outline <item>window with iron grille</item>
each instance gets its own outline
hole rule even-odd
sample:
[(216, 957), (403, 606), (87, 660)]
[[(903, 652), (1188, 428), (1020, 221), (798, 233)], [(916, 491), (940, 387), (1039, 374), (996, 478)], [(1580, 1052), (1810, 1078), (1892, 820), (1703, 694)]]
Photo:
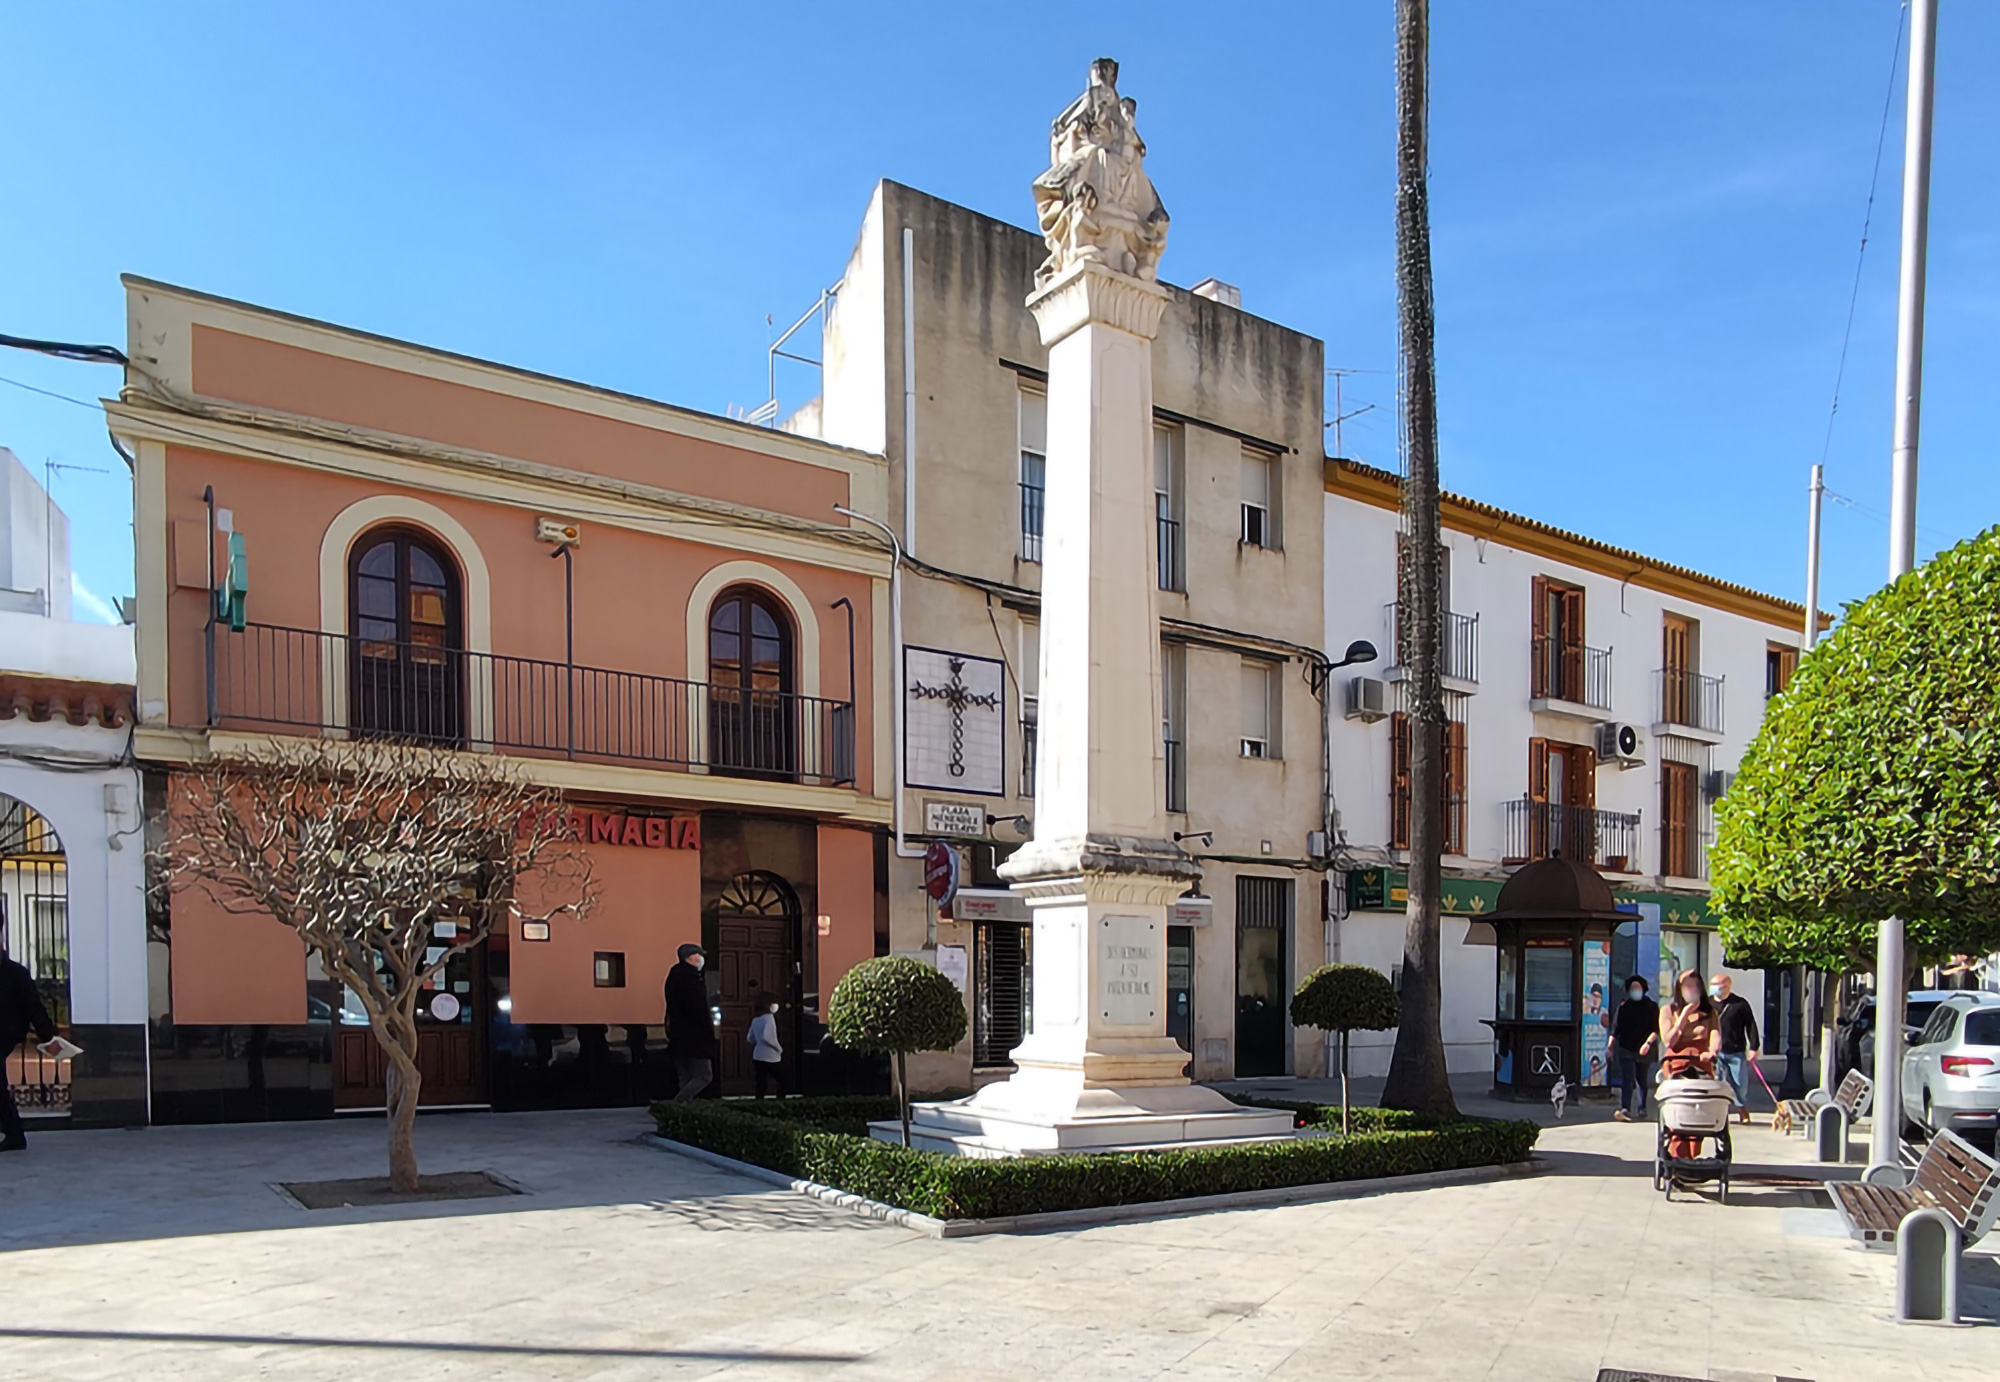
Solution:
[(1180, 428), (1163, 424), (1154, 424), (1154, 486), (1156, 517), (1157, 583), (1161, 590), (1177, 592), (1186, 591), (1183, 517), (1184, 437)]
[(1181, 813), (1187, 810), (1186, 754), (1186, 647), (1177, 643), (1163, 643), (1161, 651), (1162, 679), (1163, 735), (1165, 754), (1165, 805), (1168, 812)]
[(1267, 929), (1284, 930), (1289, 926), (1293, 909), (1294, 882), (1291, 878), (1239, 875), (1237, 879), (1237, 917), (1239, 929)]
[[(1462, 855), (1467, 852), (1466, 838), (1468, 762), (1465, 721), (1456, 717), (1446, 721), (1442, 743), (1443, 805), (1443, 854)], [(1397, 711), (1391, 715), (1391, 753), (1390, 847), (1408, 849), (1411, 842), (1414, 723), (1406, 712)]]
[(1019, 394), (1019, 432), (1020, 550), (1022, 559), (1035, 562), (1042, 561), (1044, 500), (1046, 480), (1047, 403), (1045, 394), (1023, 388)]
[(974, 925), (973, 1061), (977, 1068), (1003, 1067), (1011, 1064), (1011, 1053), (1031, 1030), (1031, 980), (1032, 928), (1017, 923), (981, 921)]

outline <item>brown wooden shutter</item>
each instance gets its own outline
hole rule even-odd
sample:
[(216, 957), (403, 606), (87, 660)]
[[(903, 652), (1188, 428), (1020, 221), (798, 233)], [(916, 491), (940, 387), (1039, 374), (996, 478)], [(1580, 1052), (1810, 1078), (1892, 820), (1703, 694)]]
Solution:
[(1550, 670), (1553, 665), (1549, 642), (1550, 630), (1548, 626), (1550, 599), (1549, 583), (1547, 577), (1537, 576), (1533, 578), (1531, 604), (1531, 695), (1538, 698), (1547, 696), (1549, 692)]
[(1546, 857), (1548, 849), (1548, 796), (1550, 769), (1549, 745), (1545, 738), (1531, 738), (1529, 744), (1527, 829), (1525, 842), (1526, 858), (1537, 859)]
[(1594, 748), (1587, 745), (1575, 745), (1567, 749), (1569, 767), (1568, 800), (1571, 804), (1589, 810), (1595, 810), (1595, 790), (1598, 764)]
[(1800, 654), (1797, 648), (1781, 646), (1779, 650), (1779, 692), (1785, 690), (1797, 669)]
[(1468, 791), (1467, 770), (1466, 723), (1452, 719), (1446, 724), (1444, 763), (1445, 838), (1444, 851), (1451, 854), (1464, 854)]
[(1411, 827), (1411, 782), (1413, 752), (1411, 720), (1405, 712), (1394, 712), (1391, 717), (1392, 756), (1390, 790), (1390, 834), (1389, 845), (1393, 848), (1409, 848)]
[(1690, 878), (1693, 874), (1690, 847), (1693, 767), (1688, 764), (1668, 761), (1662, 763), (1661, 842), (1662, 853), (1661, 870), (1664, 875)]
[(1662, 718), (1669, 723), (1682, 724), (1695, 723), (1690, 717), (1694, 709), (1690, 683), (1692, 631), (1692, 622), (1685, 617), (1667, 613), (1663, 618), (1663, 633), (1661, 705)]

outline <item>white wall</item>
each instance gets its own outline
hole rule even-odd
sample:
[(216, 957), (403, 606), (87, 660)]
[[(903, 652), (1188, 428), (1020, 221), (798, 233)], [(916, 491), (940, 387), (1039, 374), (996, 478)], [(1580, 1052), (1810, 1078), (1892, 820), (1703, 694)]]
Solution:
[(48, 503), (42, 484), (11, 450), (0, 446), (0, 592), (39, 592), (43, 599), (35, 604), (35, 610), (66, 621), (71, 615), (69, 519), (60, 507)]

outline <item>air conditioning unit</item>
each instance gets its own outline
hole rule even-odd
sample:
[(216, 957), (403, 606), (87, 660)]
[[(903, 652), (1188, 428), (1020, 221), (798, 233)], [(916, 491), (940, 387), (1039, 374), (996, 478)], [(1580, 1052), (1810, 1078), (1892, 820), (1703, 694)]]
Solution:
[(1644, 737), (1635, 725), (1619, 722), (1603, 722), (1596, 725), (1596, 752), (1600, 762), (1613, 762), (1626, 769), (1642, 765), (1644, 761)]
[(1703, 791), (1708, 800), (1715, 801), (1723, 797), (1733, 784), (1736, 778), (1736, 771), (1717, 768), (1705, 774), (1703, 781)]
[(1346, 695), (1345, 718), (1371, 722), (1384, 718), (1390, 713), (1388, 684), (1379, 678), (1356, 676), (1348, 681)]
[(1330, 853), (1328, 832), (1324, 830), (1312, 830), (1307, 833), (1306, 853), (1308, 858), (1316, 860), (1327, 859)]

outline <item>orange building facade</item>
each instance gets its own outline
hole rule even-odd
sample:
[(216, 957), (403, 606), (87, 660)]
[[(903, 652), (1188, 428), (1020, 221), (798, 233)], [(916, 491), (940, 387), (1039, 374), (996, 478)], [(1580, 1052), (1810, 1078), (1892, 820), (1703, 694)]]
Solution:
[[(888, 553), (837, 509), (882, 516), (888, 481), (878, 456), (128, 277), (128, 373), (111, 429), (134, 459), (140, 719), (133, 739), (154, 808), (172, 809), (177, 768), (275, 735), (398, 736), (516, 760), (534, 779), (562, 788), (586, 838), (600, 892), (593, 912), (529, 937), (511, 931), (453, 956), (425, 1029), (426, 1103), (507, 1107), (637, 1102), (672, 1088), (662, 1031), (662, 983), (681, 943), (702, 943), (722, 1027), (721, 1087), (749, 1087), (744, 1029), (760, 1001), (777, 997), (793, 1086), (836, 1089), (874, 1074), (821, 1048), (823, 998), (852, 964), (887, 947), (886, 825), (890, 818)], [(153, 1119), (164, 1122), (315, 1116), (382, 1105), (381, 1064), (358, 1006), (318, 974), (293, 932), (269, 917), (225, 915), (196, 891), (156, 891), (148, 943)], [(216, 617), (216, 595), (234, 580), (246, 589), (241, 620)]]

